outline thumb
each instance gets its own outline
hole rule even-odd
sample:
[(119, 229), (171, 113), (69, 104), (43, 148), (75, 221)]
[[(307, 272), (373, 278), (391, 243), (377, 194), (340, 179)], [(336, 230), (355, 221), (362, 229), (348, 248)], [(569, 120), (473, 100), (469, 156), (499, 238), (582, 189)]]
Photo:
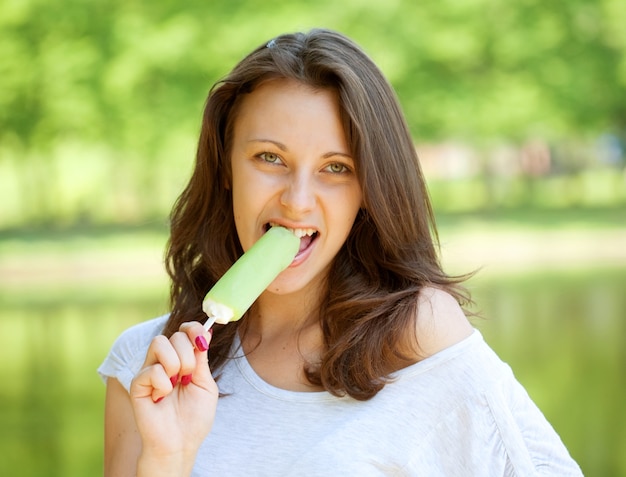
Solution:
[(208, 352), (212, 335), (212, 329), (196, 337), (195, 342), (195, 352), (196, 364), (195, 369), (192, 374), (192, 382), (197, 385), (209, 391), (213, 391), (216, 389), (216, 385), (209, 367), (208, 358)]

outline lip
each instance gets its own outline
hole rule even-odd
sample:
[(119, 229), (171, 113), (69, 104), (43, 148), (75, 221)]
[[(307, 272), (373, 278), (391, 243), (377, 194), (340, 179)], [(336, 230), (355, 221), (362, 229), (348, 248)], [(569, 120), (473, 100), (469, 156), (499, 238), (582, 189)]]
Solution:
[(283, 219), (271, 219), (265, 223), (265, 227), (269, 227), (269, 224), (280, 226), (291, 230), (296, 229), (311, 229), (315, 231), (315, 232), (319, 234), (319, 229), (315, 225), (286, 221)]
[(297, 253), (294, 259), (288, 268), (296, 267), (306, 261), (313, 251), (320, 236), (321, 235), (319, 230), (316, 226), (308, 224), (290, 222), (283, 219), (271, 219), (266, 223), (265, 228), (269, 227), (269, 223), (275, 226), (280, 226), (291, 230), (296, 229), (314, 230), (316, 236), (306, 249)]
[(315, 238), (307, 247), (307, 248), (302, 251), (297, 253), (292, 262), (288, 268), (296, 267), (300, 265), (308, 259), (315, 249), (318, 238)]

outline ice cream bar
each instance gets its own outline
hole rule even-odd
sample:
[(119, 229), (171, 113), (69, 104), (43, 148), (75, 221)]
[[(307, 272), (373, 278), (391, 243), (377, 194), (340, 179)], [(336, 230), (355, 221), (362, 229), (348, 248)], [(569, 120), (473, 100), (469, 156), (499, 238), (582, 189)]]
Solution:
[(290, 265), (299, 249), (300, 239), (291, 231), (282, 227), (272, 227), (246, 252), (242, 255), (218, 281), (204, 298), (202, 308), (208, 318), (204, 326), (208, 330), (215, 322), (223, 324), (240, 319), (247, 310), (258, 297), (280, 273)]

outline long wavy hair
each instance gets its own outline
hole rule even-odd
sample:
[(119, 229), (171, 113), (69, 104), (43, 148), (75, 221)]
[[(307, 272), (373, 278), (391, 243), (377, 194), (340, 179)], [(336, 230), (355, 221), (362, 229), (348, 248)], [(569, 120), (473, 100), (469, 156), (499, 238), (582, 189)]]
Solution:
[[(415, 360), (405, 346), (420, 338), (415, 336), (418, 295), (423, 286), (435, 286), (452, 294), (463, 307), (469, 302), (469, 296), (461, 284), (466, 277), (452, 277), (443, 272), (438, 256), (438, 240), (432, 208), (411, 135), (393, 89), (377, 67), (358, 45), (338, 32), (316, 29), (306, 33), (284, 34), (258, 47), (241, 61), (225, 78), (214, 85), (207, 98), (193, 175), (174, 206), (171, 216), (171, 231), (166, 257), (167, 271), (171, 278), (171, 314), (163, 334), (170, 336), (185, 321), (206, 319), (201, 309), (201, 303), (206, 293), (243, 252), (235, 228), (232, 208), (230, 155), (233, 128), (239, 99), (252, 91), (262, 82), (279, 78), (292, 79), (312, 87), (332, 90), (337, 93), (345, 132), (363, 195), (363, 203), (348, 238), (331, 265), (319, 311), (324, 346), (320, 363), (309, 363), (305, 370), (308, 380), (338, 396), (347, 394), (359, 400), (370, 399), (389, 381), (389, 374)], [(217, 370), (227, 360), (236, 332), (245, 330), (246, 316), (241, 321), (215, 327), (209, 360), (212, 369)]]

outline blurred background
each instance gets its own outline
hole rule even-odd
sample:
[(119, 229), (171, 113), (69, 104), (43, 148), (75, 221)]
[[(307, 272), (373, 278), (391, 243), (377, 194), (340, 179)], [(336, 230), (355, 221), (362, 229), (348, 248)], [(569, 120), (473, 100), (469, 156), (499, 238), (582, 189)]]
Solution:
[(167, 312), (168, 283), (161, 264), (168, 231), (167, 214), (190, 174), (204, 101), (209, 88), (251, 49), (280, 33), (320, 26), (341, 30), (362, 45), (392, 82), (405, 109), (426, 174), (437, 214), (444, 264), (451, 273), (482, 269), (469, 283), (482, 317), (474, 322), (501, 357), (509, 363), (588, 476), (626, 476), (626, 106), (626, 2), (619, 0), (440, 0), (318, 1), (240, 0), (0, 0), (0, 474), (8, 476), (84, 476), (101, 474), (104, 386), (95, 371), (117, 335), (128, 326)]

